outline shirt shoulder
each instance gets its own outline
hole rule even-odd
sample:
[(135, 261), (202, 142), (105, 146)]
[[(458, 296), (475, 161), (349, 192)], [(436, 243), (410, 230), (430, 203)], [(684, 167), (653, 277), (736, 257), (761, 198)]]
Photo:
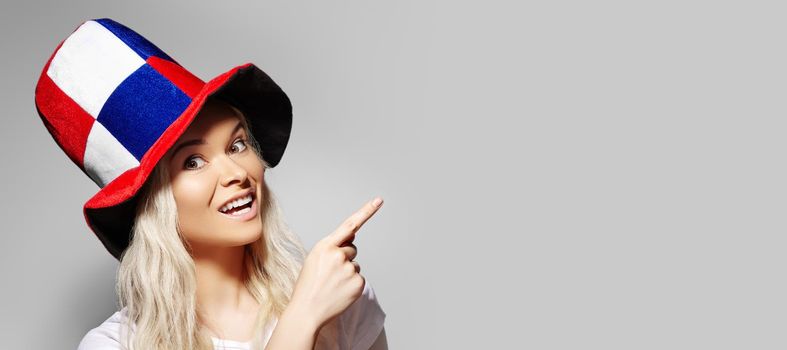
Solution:
[(374, 290), (367, 279), (361, 296), (340, 315), (341, 320), (342, 330), (346, 342), (351, 350), (368, 350), (375, 341), (381, 332), (383, 328), (386, 315), (381, 306)]
[(88, 331), (81, 341), (78, 347), (78, 350), (117, 350), (121, 349), (120, 342), (121, 312), (117, 311), (106, 320), (98, 326)]

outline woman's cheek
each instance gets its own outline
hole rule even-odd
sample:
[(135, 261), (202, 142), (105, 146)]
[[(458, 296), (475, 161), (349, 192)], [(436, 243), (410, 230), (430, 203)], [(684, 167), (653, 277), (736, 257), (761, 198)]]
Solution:
[(207, 219), (206, 212), (210, 210), (210, 200), (212, 196), (208, 184), (198, 179), (179, 179), (180, 181), (173, 185), (173, 193), (177, 207), (179, 224), (185, 235), (197, 233), (194, 229), (205, 226), (203, 220)]

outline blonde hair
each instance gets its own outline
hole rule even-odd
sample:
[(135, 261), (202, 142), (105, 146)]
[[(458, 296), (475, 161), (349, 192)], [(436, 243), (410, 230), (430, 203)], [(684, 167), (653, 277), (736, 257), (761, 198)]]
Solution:
[[(140, 194), (130, 244), (121, 257), (116, 287), (123, 318), (121, 330), (121, 344), (127, 349), (213, 349), (213, 344), (202, 323), (196, 299), (196, 277), (194, 261), (188, 251), (187, 242), (178, 230), (177, 208), (170, 183), (169, 173), (166, 166), (159, 164), (154, 170)], [(246, 287), (261, 306), (255, 325), (254, 349), (259, 347), (265, 325), (275, 316), (280, 316), (287, 306), (306, 254), (299, 239), (285, 224), (278, 203), (267, 186), (263, 181), (260, 209), (263, 225), (263, 231), (260, 239), (247, 245), (244, 250), (247, 278)], [(262, 159), (258, 144), (253, 139), (244, 115), (233, 107), (244, 124), (252, 146), (266, 169), (270, 166)]]

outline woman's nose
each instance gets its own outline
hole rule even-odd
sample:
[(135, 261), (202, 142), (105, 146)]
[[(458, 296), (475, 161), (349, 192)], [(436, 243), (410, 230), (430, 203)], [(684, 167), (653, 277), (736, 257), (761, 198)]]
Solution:
[(226, 187), (236, 183), (244, 184), (247, 180), (248, 174), (246, 170), (229, 157), (223, 157), (221, 161), (221, 165), (222, 170), (221, 177), (221, 184)]

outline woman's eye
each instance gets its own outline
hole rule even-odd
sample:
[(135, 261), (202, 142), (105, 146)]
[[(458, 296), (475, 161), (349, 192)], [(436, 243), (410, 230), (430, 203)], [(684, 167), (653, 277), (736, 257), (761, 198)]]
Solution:
[(243, 139), (238, 139), (233, 143), (231, 147), (231, 151), (234, 153), (238, 153), (243, 151), (247, 148), (246, 141)]
[(185, 162), (184, 167), (186, 169), (198, 169), (204, 166), (205, 161), (201, 158), (196, 156), (188, 158)]

